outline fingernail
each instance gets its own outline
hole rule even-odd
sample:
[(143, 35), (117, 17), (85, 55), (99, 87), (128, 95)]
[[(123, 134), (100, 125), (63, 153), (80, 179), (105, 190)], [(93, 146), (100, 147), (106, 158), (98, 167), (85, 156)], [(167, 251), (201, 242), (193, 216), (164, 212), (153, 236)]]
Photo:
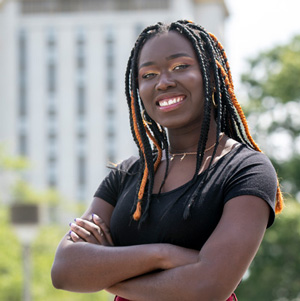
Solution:
[(68, 235), (69, 234), (70, 237), (72, 232), (73, 231), (69, 231)]
[(99, 220), (99, 217), (95, 214), (93, 214), (93, 219)]
[(71, 228), (71, 224), (72, 224), (70, 221), (69, 225)]
[(76, 218), (74, 220), (76, 223)]

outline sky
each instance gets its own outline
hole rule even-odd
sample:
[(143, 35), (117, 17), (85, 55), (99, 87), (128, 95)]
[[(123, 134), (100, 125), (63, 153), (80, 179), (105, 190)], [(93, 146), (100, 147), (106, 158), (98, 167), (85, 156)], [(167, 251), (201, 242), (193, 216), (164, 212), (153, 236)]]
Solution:
[[(225, 39), (225, 47), (231, 68), (236, 93), (240, 102), (243, 103), (244, 90), (239, 81), (240, 75), (245, 71), (246, 61), (247, 58), (256, 57), (260, 52), (269, 50), (278, 45), (285, 44), (289, 42), (296, 34), (300, 35), (300, 0), (225, 0), (230, 14), (226, 24)], [(273, 150), (277, 150), (277, 155), (282, 154), (280, 158), (285, 159), (291, 153), (287, 150), (292, 149), (291, 145), (296, 142), (289, 139), (290, 137), (279, 133), (280, 137), (272, 140), (274, 144)], [(300, 149), (300, 137), (297, 141)], [(281, 145), (275, 145), (276, 141)], [(286, 154), (285, 158), (282, 158), (283, 154)], [(300, 192), (299, 194), (299, 202), (300, 200)]]
[(259, 52), (267, 50), (279, 44), (286, 43), (295, 35), (300, 33), (300, 0), (252, 0), (248, 1), (242, 0), (225, 0), (230, 14), (226, 26), (226, 36), (225, 47), (231, 67), (234, 82), (237, 88), (240, 88), (239, 79), (240, 75), (245, 69), (245, 59), (251, 57), (255, 57)]

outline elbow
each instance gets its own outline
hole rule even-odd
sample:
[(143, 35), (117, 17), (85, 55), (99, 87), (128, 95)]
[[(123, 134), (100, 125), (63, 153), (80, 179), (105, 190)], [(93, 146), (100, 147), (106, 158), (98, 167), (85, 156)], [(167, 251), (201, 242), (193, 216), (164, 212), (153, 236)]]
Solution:
[(59, 260), (56, 258), (52, 266), (51, 271), (51, 278), (53, 287), (57, 289), (64, 290), (72, 291), (72, 272), (69, 265), (61, 260)]
[(51, 270), (51, 278), (53, 287), (57, 289), (64, 289), (64, 286), (63, 281), (64, 277), (63, 277), (62, 273), (55, 263), (54, 263)]
[(227, 300), (231, 295), (234, 291), (235, 290), (228, 287), (228, 286), (221, 282), (211, 281), (204, 281), (203, 283), (199, 285), (199, 284), (195, 286), (196, 290), (194, 292), (194, 296), (190, 299), (193, 300), (199, 300), (199, 296), (201, 296), (205, 295), (205, 300), (219, 301), (220, 300)]

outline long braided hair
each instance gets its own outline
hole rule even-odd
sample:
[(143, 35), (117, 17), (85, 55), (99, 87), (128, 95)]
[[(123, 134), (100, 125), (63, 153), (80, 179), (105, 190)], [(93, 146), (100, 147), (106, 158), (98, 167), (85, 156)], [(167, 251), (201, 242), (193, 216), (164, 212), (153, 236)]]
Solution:
[[(251, 136), (244, 113), (236, 98), (230, 69), (226, 54), (222, 45), (213, 34), (209, 33), (202, 27), (190, 21), (182, 20), (167, 25), (160, 22), (145, 28), (139, 36), (129, 58), (125, 78), (125, 91), (129, 109), (131, 130), (134, 140), (138, 147), (140, 158), (139, 182), (137, 186), (135, 201), (132, 208), (133, 220), (144, 222), (148, 214), (154, 182), (154, 175), (161, 161), (163, 149), (168, 154), (169, 153), (167, 136), (165, 129), (156, 123), (144, 110), (143, 104), (139, 96), (138, 83), (138, 61), (140, 52), (144, 44), (154, 36), (171, 31), (176, 31), (187, 39), (191, 44), (198, 60), (203, 79), (204, 97), (204, 117), (201, 128), (197, 151), (197, 159), (193, 179), (179, 198), (175, 202), (185, 193), (189, 193), (183, 216), (186, 220), (189, 215), (191, 209), (199, 197), (202, 186), (206, 176), (193, 192), (188, 192), (190, 188), (195, 182), (203, 160), (209, 130), (211, 111), (215, 110), (215, 120), (217, 125), (216, 142), (209, 166), (206, 170), (206, 175), (212, 162), (219, 144), (219, 138), (221, 132), (241, 143), (257, 151), (262, 152)], [(283, 197), (278, 183), (277, 190), (275, 212), (280, 213), (283, 207)], [(169, 165), (169, 156), (167, 155), (165, 175), (160, 188), (162, 188), (167, 177)], [(217, 108), (212, 107), (212, 99), (213, 91), (211, 82), (214, 82), (215, 87), (214, 100)]]

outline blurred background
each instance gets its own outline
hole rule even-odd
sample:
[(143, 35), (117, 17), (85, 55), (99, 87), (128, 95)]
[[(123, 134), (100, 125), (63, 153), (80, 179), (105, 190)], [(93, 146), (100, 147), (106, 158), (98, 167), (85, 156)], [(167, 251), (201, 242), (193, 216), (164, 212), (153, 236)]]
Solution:
[(286, 208), (267, 232), (261, 247), (254, 261), (237, 290), (239, 300), (277, 301), (300, 300), (300, 130), (300, 24), (299, 20), (300, 2), (296, 0), (256, 0), (248, 1), (226, 0), (0, 0), (0, 241), (0, 300), (113, 300), (113, 296), (102, 292), (94, 294), (77, 294), (55, 290), (51, 284), (50, 271), (57, 245), (68, 228), (69, 222), (83, 213), (99, 184), (108, 171), (106, 167), (109, 162), (116, 163), (138, 152), (131, 138), (127, 108), (124, 92), (124, 74), (130, 51), (140, 31), (148, 25), (161, 21), (168, 22), (180, 19), (188, 19), (200, 24), (218, 37), (227, 51), (238, 98), (247, 114), (252, 134), (260, 146), (271, 159), (278, 173), (286, 200)]

